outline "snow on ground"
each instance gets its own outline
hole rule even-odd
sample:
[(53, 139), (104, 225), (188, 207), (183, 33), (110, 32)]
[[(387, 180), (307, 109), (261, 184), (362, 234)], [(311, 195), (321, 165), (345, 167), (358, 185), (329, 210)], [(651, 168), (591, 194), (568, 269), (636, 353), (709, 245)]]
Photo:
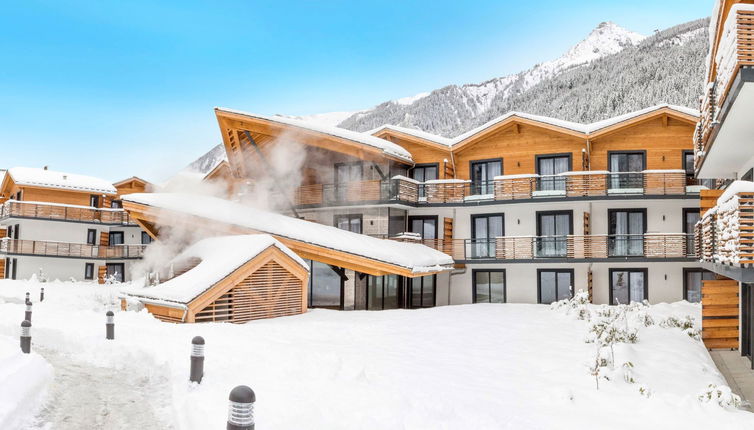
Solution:
[[(20, 319), (16, 331), (3, 329), (0, 335), (0, 428), (5, 429), (21, 428), (38, 409), (41, 405), (53, 376), (53, 368), (38, 353), (26, 354), (21, 353), (19, 343)], [(19, 308), (15, 314), (23, 316), (25, 311)]]
[[(639, 327), (637, 343), (616, 345), (616, 363), (632, 361), (635, 383), (626, 383), (620, 376), (601, 381), (599, 391), (588, 369), (594, 362), (595, 344), (585, 343), (587, 323), (543, 305), (486, 304), (375, 312), (314, 310), (299, 316), (253, 322), (243, 325), (215, 324), (177, 325), (161, 323), (145, 312), (120, 312), (116, 304), (117, 286), (55, 282), (45, 284), (45, 302), (34, 304), (33, 349), (99, 368), (113, 368), (113, 389), (118, 389), (160, 420), (182, 429), (223, 428), (226, 419), (227, 395), (235, 385), (246, 384), (255, 389), (258, 428), (273, 429), (427, 429), (653, 429), (753, 428), (754, 414), (700, 402), (697, 396), (710, 384), (725, 385), (703, 345), (677, 328)], [(0, 336), (16, 337), (23, 309), (22, 300), (27, 289), (38, 298), (39, 282), (0, 280), (0, 296), (9, 302), (0, 305)], [(206, 337), (205, 379), (199, 386), (188, 384), (190, 341), (195, 334)], [(657, 321), (670, 315), (699, 317), (699, 306), (683, 303), (653, 305), (649, 311)], [(116, 340), (104, 341), (105, 310), (115, 309)], [(645, 386), (651, 394), (646, 398), (638, 390)]]

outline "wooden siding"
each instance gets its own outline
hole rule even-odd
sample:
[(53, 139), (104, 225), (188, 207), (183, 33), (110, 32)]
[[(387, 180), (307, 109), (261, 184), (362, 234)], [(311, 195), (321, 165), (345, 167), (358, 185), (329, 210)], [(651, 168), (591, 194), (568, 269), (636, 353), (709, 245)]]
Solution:
[(646, 169), (651, 170), (683, 169), (683, 150), (692, 150), (693, 144), (694, 123), (662, 115), (656, 116), (628, 127), (622, 128), (611, 133), (592, 139), (591, 144), (591, 170), (609, 170), (608, 153), (612, 151), (646, 151)]
[(581, 155), (582, 149), (586, 150), (586, 140), (581, 138), (530, 125), (511, 124), (479, 140), (454, 151), (456, 177), (462, 179), (470, 179), (470, 174), (469, 170), (471, 161), (479, 160), (503, 158), (503, 175), (536, 173), (535, 159), (537, 155), (570, 153), (572, 160), (572, 170), (577, 171), (582, 170)]
[(717, 204), (717, 200), (724, 192), (724, 190), (714, 189), (707, 190), (700, 190), (700, 215), (703, 216), (706, 212)]
[(702, 280), (702, 338), (707, 348), (712, 349), (722, 348), (727, 349), (738, 349), (739, 343), (739, 286), (737, 281), (730, 279), (722, 280)]
[(4, 279), (5, 275), (5, 258), (0, 258), (0, 279)]
[[(420, 139), (411, 140), (407, 138), (402, 138), (389, 131), (384, 131), (376, 135), (399, 145), (408, 151), (416, 164), (437, 164), (439, 179), (453, 178), (450, 149), (440, 149), (438, 144), (427, 144), (419, 143)], [(445, 165), (445, 160), (448, 160), (448, 166)], [(450, 172), (451, 176), (447, 176)]]
[(107, 276), (107, 266), (105, 265), (99, 265), (98, 268), (97, 277), (99, 285), (100, 284), (104, 284)]

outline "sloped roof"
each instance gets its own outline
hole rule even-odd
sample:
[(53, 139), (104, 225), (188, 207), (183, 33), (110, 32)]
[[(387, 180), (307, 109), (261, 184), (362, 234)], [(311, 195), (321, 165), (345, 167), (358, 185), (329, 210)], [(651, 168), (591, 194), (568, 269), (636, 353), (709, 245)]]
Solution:
[(88, 176), (48, 170), (42, 168), (14, 167), (8, 170), (7, 174), (18, 186), (25, 186), (68, 190), (109, 194), (115, 194), (118, 192), (113, 185), (107, 181), (99, 178)]
[(309, 268), (305, 261), (284, 245), (270, 235), (262, 234), (223, 236), (204, 239), (197, 242), (187, 248), (172, 260), (170, 264), (179, 264), (193, 258), (201, 260), (197, 265), (186, 272), (167, 281), (152, 287), (132, 288), (125, 288), (120, 291), (130, 296), (188, 304), (271, 246), (277, 248), (308, 271)]

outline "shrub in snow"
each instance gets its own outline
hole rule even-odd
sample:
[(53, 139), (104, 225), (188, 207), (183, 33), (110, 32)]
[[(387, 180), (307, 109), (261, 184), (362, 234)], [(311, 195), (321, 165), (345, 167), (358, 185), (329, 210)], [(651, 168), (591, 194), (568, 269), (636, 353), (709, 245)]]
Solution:
[(698, 397), (699, 401), (706, 403), (715, 402), (722, 407), (726, 409), (730, 409), (739, 408), (741, 405), (741, 398), (731, 391), (730, 387), (726, 386), (718, 386), (714, 384), (710, 384), (707, 389), (701, 392)]
[(634, 366), (632, 362), (624, 362), (622, 366), (623, 370), (623, 374), (624, 380), (627, 383), (634, 383), (636, 382), (634, 378), (633, 372), (633, 368)]
[(116, 272), (111, 275), (106, 276), (104, 284), (109, 285), (119, 284), (121, 283), (118, 279), (117, 277), (118, 273)]
[(579, 320), (591, 320), (591, 312), (589, 309), (590, 302), (588, 293), (580, 289), (574, 296), (573, 298), (561, 300), (553, 303), (552, 302), (551, 309), (556, 310), (560, 310), (567, 314), (575, 313)]
[(646, 385), (642, 384), (639, 387), (639, 393), (643, 396), (648, 398), (652, 395), (651, 391)]
[(695, 327), (695, 319), (692, 317), (687, 315), (684, 319), (680, 319), (676, 317), (671, 316), (660, 322), (659, 325), (664, 328), (679, 328), (690, 337), (696, 340), (700, 340), (700, 330)]
[(49, 280), (44, 273), (43, 269), (41, 268), (39, 268), (36, 280), (41, 283), (45, 283), (49, 281)]
[(654, 318), (646, 311), (642, 310), (644, 311), (640, 311), (637, 315), (637, 319), (640, 323), (646, 327), (647, 327), (651, 326), (655, 324)]

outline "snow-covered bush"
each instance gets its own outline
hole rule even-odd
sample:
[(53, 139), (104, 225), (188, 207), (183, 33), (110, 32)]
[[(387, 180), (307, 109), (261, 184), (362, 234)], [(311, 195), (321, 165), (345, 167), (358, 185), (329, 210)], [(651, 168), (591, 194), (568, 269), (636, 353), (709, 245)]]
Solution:
[(699, 341), (700, 337), (700, 330), (695, 327), (695, 319), (692, 317), (687, 315), (684, 319), (680, 319), (676, 317), (672, 316), (669, 317), (664, 320), (660, 321), (659, 326), (665, 328), (679, 328), (690, 337)]
[(107, 275), (104, 280), (104, 284), (109, 285), (119, 284), (121, 283), (118, 279), (117, 275), (119, 274), (117, 272), (110, 275)]
[(566, 314), (570, 314), (574, 313), (579, 320), (591, 320), (591, 312), (589, 309), (590, 303), (588, 291), (579, 290), (574, 296), (573, 298), (561, 300), (551, 304), (551, 309), (563, 311)]
[(730, 387), (724, 385), (722, 386), (718, 386), (714, 384), (710, 384), (707, 389), (701, 392), (698, 396), (699, 401), (706, 403), (715, 402), (722, 407), (726, 409), (730, 409), (739, 408), (741, 405), (741, 398), (731, 391)]
[(622, 366), (623, 370), (623, 374), (624, 380), (626, 383), (630, 383), (632, 384), (636, 382), (634, 378), (633, 371), (633, 367), (634, 367), (633, 363), (629, 361), (630, 362), (624, 362)]

